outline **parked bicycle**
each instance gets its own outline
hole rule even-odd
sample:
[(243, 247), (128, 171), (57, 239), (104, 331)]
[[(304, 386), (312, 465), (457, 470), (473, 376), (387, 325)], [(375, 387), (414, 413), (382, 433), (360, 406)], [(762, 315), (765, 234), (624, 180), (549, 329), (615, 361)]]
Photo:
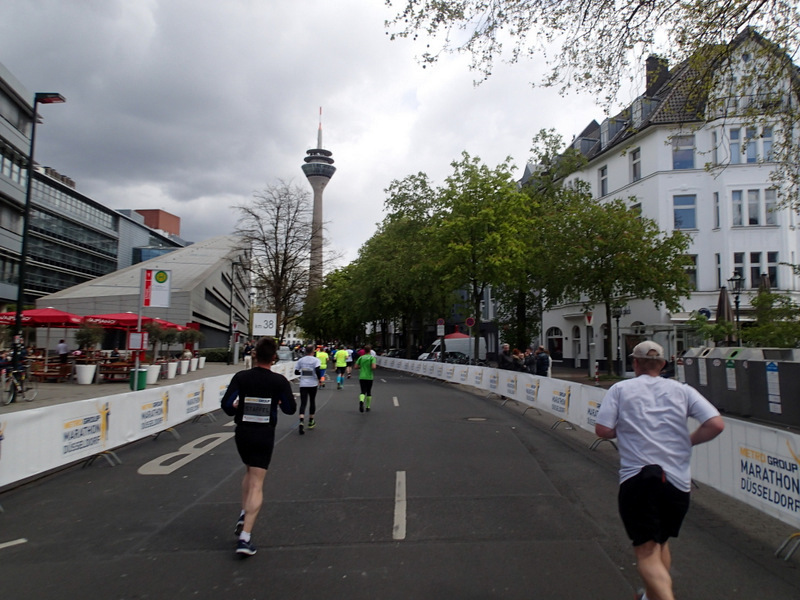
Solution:
[(0, 382), (2, 385), (2, 396), (0, 399), (4, 405), (23, 400), (29, 402), (33, 401), (36, 397), (38, 393), (38, 389), (37, 382), (29, 376), (27, 367), (21, 367), (17, 369), (10, 368), (4, 369), (0, 373)]

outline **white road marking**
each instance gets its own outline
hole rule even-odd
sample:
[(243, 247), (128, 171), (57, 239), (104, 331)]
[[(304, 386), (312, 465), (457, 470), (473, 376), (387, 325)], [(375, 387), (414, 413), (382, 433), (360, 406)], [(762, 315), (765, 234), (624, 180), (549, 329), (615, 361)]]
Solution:
[(403, 540), (406, 536), (406, 507), (407, 503), (406, 496), (406, 471), (397, 471), (396, 476), (395, 501), (393, 536), (393, 540)]
[(19, 538), (19, 539), (6, 542), (0, 543), (0, 550), (10, 547), (23, 544), (29, 541), (25, 538)]
[[(176, 452), (163, 455), (141, 466), (138, 470), (139, 475), (166, 475), (170, 474), (186, 464), (199, 457), (220, 444), (233, 437), (233, 433), (224, 432), (201, 437), (184, 445)], [(174, 458), (180, 458), (173, 461)]]
[(393, 403), (395, 407), (399, 407), (399, 402), (397, 397), (395, 395), (393, 398)]

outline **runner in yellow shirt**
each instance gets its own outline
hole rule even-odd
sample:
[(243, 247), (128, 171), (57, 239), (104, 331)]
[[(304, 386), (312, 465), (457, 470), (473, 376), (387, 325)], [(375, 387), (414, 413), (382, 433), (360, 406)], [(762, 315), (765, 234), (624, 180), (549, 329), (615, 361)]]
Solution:
[(325, 375), (327, 367), (327, 363), (329, 359), (329, 354), (326, 352), (324, 347), (319, 346), (315, 356), (320, 360), (320, 375), (319, 379), (320, 383), (319, 387), (324, 389), (325, 385)]
[(343, 389), (344, 380), (347, 367), (347, 363), (348, 353), (343, 344), (342, 344), (334, 355), (334, 357), (337, 375), (337, 390)]

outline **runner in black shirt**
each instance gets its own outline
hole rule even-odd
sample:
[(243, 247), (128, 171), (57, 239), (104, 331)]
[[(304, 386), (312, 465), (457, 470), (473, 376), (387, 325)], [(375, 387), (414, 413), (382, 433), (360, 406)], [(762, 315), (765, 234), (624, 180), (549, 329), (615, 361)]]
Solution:
[(277, 345), (272, 338), (261, 338), (257, 344), (255, 350), (256, 367), (235, 373), (221, 401), (221, 407), (226, 414), (233, 416), (236, 424), (235, 440), (238, 452), (247, 469), (242, 485), (242, 509), (234, 531), (239, 537), (236, 553), (247, 557), (256, 553), (256, 548), (251, 542), (251, 532), (263, 500), (263, 482), (272, 457), (278, 405), (285, 414), (295, 414), (296, 404), (290, 384), (285, 377), (270, 370), (276, 359)]

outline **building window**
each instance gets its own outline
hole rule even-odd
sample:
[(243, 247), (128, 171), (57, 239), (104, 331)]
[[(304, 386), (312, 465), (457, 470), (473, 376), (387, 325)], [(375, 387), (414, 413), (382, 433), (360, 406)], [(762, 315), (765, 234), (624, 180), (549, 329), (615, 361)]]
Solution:
[(746, 128), (746, 144), (745, 148), (746, 160), (747, 163), (756, 163), (758, 158), (757, 153), (757, 139), (756, 141), (757, 133), (757, 128)]
[(739, 164), (741, 161), (741, 150), (740, 129), (736, 128), (730, 130), (729, 134), (730, 146), (729, 144), (730, 154), (730, 164)]
[(598, 170), (599, 186), (599, 196), (602, 197), (606, 196), (608, 193), (608, 175), (607, 166), (603, 166)]
[(732, 190), (732, 225), (735, 227), (743, 226), (743, 198), (741, 190)]
[(686, 267), (686, 272), (688, 276), (689, 280), (689, 285), (691, 290), (697, 290), (697, 255), (688, 255), (688, 257), (691, 261), (691, 265)]
[(696, 195), (677, 195), (673, 196), (674, 218), (674, 229), (696, 229)]
[(733, 272), (744, 278), (744, 252), (737, 252), (733, 254), (734, 260), (734, 267)]
[(772, 152), (773, 136), (772, 127), (764, 127), (762, 131), (762, 146), (763, 160), (770, 163), (773, 159)]
[(673, 136), (672, 145), (673, 169), (677, 170), (682, 169), (694, 169), (694, 153), (695, 135)]
[(747, 190), (746, 208), (744, 202), (745, 194), (744, 190), (732, 190), (731, 194), (732, 208), (732, 223), (733, 227), (768, 225), (774, 226), (778, 224), (777, 199), (777, 191), (773, 188), (765, 190), (755, 189)]
[(716, 276), (716, 286), (718, 289), (722, 287), (722, 281), (721, 260), (721, 256), (718, 252), (715, 256)]
[(760, 223), (759, 217), (760, 209), (760, 190), (748, 190), (748, 225), (759, 225)]
[(635, 182), (641, 179), (641, 153), (640, 148), (636, 148), (630, 152), (631, 162), (631, 181)]
[(778, 224), (777, 219), (777, 194), (775, 188), (771, 188), (764, 191), (765, 205), (765, 224), (774, 226)]
[(642, 207), (641, 203), (637, 202), (637, 203), (632, 204), (629, 210), (637, 219), (641, 219), (642, 215)]
[(762, 271), (761, 258), (761, 252), (750, 252), (750, 288), (758, 288), (760, 281), (760, 276)]
[(715, 130), (712, 134), (712, 164), (715, 165), (719, 164), (718, 157), (718, 136)]
[(771, 289), (778, 289), (778, 282), (777, 278), (778, 270), (778, 252), (767, 252), (767, 273), (769, 278)]
[(720, 228), (720, 214), (719, 193), (714, 191), (713, 196), (713, 214), (714, 226), (715, 230)]

